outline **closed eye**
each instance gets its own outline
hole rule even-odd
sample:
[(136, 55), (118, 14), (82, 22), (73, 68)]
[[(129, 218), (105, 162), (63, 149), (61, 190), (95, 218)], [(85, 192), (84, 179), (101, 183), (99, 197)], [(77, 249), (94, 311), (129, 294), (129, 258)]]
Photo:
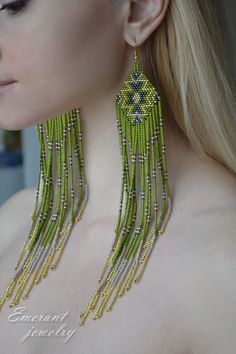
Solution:
[(29, 1), (30, 0), (15, 0), (17, 1), (10, 2), (2, 5), (2, 8), (1, 6), (0, 11), (5, 10), (11, 14), (16, 14), (22, 10), (26, 5)]

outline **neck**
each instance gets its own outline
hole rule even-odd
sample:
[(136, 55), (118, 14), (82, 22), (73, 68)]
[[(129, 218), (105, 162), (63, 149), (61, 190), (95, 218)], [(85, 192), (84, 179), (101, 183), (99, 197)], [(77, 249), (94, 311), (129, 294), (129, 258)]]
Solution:
[[(87, 214), (92, 215), (96, 213), (98, 218), (116, 215), (118, 211), (122, 173), (121, 156), (120, 151), (115, 109), (115, 96), (113, 93), (110, 98), (106, 97), (102, 102), (101, 98), (98, 105), (92, 104), (81, 109), (81, 123), (83, 135), (84, 153), (85, 165), (87, 180), (89, 188), (89, 197), (87, 207)], [(187, 161), (187, 157), (190, 153), (179, 133), (163, 114), (165, 138), (168, 179), (171, 193), (175, 189), (182, 166)]]

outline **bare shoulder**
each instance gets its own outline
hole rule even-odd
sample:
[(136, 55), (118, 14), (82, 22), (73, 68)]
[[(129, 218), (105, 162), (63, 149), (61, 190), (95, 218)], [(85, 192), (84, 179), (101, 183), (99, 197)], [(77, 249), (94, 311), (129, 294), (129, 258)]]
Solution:
[(185, 162), (173, 195), (173, 202), (172, 217), (167, 225), (166, 242), (163, 242), (164, 255), (170, 259), (169, 265), (173, 267), (176, 280), (171, 292), (178, 301), (176, 308), (177, 315), (182, 324), (181, 333), (191, 349), (193, 354), (230, 354), (235, 352), (236, 344), (235, 330), (236, 326), (236, 308), (235, 304), (236, 294), (236, 284), (235, 280), (236, 272), (236, 175), (230, 172), (224, 167), (218, 163), (200, 160), (194, 157)]
[(236, 347), (236, 339), (235, 335), (236, 321), (236, 308), (235, 304), (236, 294), (236, 284), (235, 280), (236, 272), (236, 233), (235, 214), (229, 213), (226, 217), (219, 217), (212, 220), (215, 223), (206, 228), (208, 235), (198, 235), (201, 239), (201, 247), (196, 247), (196, 258), (189, 284), (191, 288), (192, 308), (190, 315), (192, 323), (192, 345), (195, 349), (194, 353), (205, 354), (219, 354), (223, 353), (230, 354), (234, 352)]
[(32, 199), (32, 197), (34, 194), (36, 189), (34, 188), (25, 188), (21, 190), (12, 195), (11, 197), (7, 199), (7, 201), (0, 206), (0, 211), (1, 215), (8, 212), (8, 210), (18, 206), (19, 202), (21, 204)]
[(197, 193), (194, 193), (194, 199), (189, 212), (185, 224), (181, 226), (184, 234), (183, 239), (186, 245), (186, 255), (188, 271), (187, 281), (184, 300), (187, 321), (191, 335), (191, 342), (194, 354), (219, 354), (223, 353), (230, 354), (235, 352), (236, 344), (235, 330), (236, 326), (236, 308), (235, 304), (236, 294), (236, 284), (235, 280), (236, 272), (236, 179), (233, 175), (226, 173), (220, 167), (212, 170), (208, 175), (204, 176), (204, 184), (199, 184)]
[(30, 216), (32, 209), (34, 205), (35, 193), (35, 188), (26, 188), (19, 191), (9, 198), (0, 208), (1, 235), (0, 242), (0, 250), (3, 252), (10, 244), (20, 233), (23, 227), (23, 229), (29, 225), (31, 221)]

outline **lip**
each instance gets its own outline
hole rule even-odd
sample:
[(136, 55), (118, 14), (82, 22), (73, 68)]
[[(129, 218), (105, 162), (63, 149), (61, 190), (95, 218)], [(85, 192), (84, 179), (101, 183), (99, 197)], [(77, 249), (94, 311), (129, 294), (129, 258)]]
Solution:
[(10, 89), (10, 85), (11, 87), (12, 85), (13, 84), (17, 81), (5, 81), (3, 82), (4, 81), (0, 82), (0, 93), (1, 95), (6, 91)]
[(5, 86), (11, 84), (15, 82), (14, 80), (3, 80), (5, 81), (0, 81), (0, 86)]

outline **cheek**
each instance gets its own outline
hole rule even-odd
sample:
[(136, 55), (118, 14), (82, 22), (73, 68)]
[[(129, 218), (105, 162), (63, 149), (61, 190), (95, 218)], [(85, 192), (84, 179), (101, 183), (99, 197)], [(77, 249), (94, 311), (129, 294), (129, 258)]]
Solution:
[(39, 83), (49, 88), (56, 94), (62, 91), (67, 97), (67, 93), (73, 96), (77, 95), (77, 102), (83, 102), (86, 97), (97, 90), (106, 89), (111, 86), (119, 69), (119, 64), (121, 60), (122, 52), (119, 48), (124, 48), (124, 44), (122, 36), (122, 28), (115, 21), (113, 12), (108, 11), (104, 11), (101, 6), (89, 7), (86, 3), (86, 9), (80, 10), (81, 15), (76, 15), (72, 13), (67, 13), (68, 18), (66, 20), (64, 12), (61, 19), (58, 15), (58, 23), (53, 26), (48, 28), (47, 35), (41, 40), (36, 40), (38, 46), (33, 46), (32, 50), (34, 63), (32, 63), (32, 68), (35, 67), (32, 79), (38, 80), (37, 73), (40, 73)]
[(45, 27), (47, 31), (43, 28), (43, 22), (38, 21), (38, 25), (31, 32), (27, 32), (19, 39), (14, 47), (14, 78), (19, 81), (16, 88), (11, 97), (13, 103), (6, 111), (8, 115), (8, 126), (14, 129), (18, 129), (38, 123), (57, 114), (62, 114), (73, 107), (82, 105), (93, 93), (110, 88), (118, 75), (121, 52), (118, 48), (123, 48), (123, 41), (119, 27), (115, 25), (114, 19), (110, 13), (105, 13), (100, 7), (98, 11), (90, 10), (80, 16), (68, 13), (65, 20), (65, 12), (57, 17), (57, 21), (52, 23), (47, 18)]

